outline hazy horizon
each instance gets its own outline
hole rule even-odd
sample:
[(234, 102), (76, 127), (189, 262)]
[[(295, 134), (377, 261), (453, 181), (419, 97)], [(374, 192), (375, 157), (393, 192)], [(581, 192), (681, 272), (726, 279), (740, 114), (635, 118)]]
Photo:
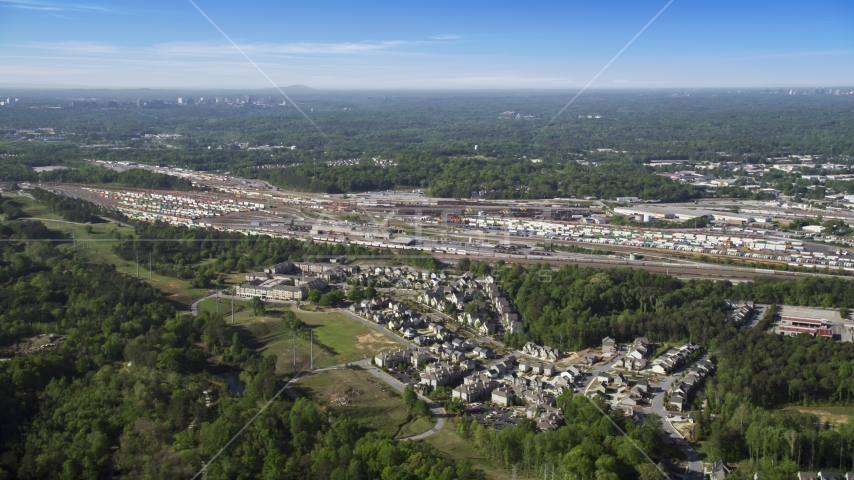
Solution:
[(49, 0), (0, 0), (0, 85), (4, 88), (101, 88), (262, 89), (270, 86), (300, 84), (319, 90), (481, 90), (576, 89), (585, 86), (623, 48), (622, 54), (590, 85), (594, 88), (797, 88), (854, 85), (854, 4), (837, 0), (821, 0), (805, 8), (800, 2), (717, 2), (713, 5), (681, 1), (636, 2), (620, 1), (591, 4), (543, 3), (525, 6), (508, 3), (373, 4), (368, 6), (332, 1), (287, 6), (260, 1), (236, 5), (218, 0), (195, 2), (265, 73), (261, 74), (190, 2), (153, 1), (137, 7), (110, 0), (86, 4), (66, 4)]
[[(212, 94), (239, 93), (244, 94), (253, 92), (265, 95), (281, 96), (276, 89), (259, 87), (224, 87), (220, 88), (210, 87), (161, 87), (130, 87), (73, 85), (67, 86), (41, 85), (23, 86), (0, 83), (0, 88), (16, 91), (26, 92), (30, 91), (51, 92), (101, 91), (114, 92), (161, 92), (191, 94), (201, 93)], [(571, 88), (474, 88), (438, 88), (434, 89), (420, 88), (316, 88), (305, 85), (278, 86), (288, 92), (309, 91), (323, 93), (352, 93), (365, 92), (372, 93), (381, 92), (396, 93), (441, 93), (482, 94), (497, 93), (562, 94), (578, 92), (581, 87)], [(806, 89), (820, 88), (841, 89), (846, 92), (854, 89), (854, 82), (847, 84), (811, 84), (778, 86), (774, 85), (762, 86), (695, 87), (683, 86), (650, 88), (628, 87), (589, 87), (586, 92), (593, 93), (665, 92), (669, 93), (682, 92), (691, 93), (718, 92), (729, 93), (752, 92), (762, 93), (767, 90), (783, 90), (794, 89), (802, 92)]]

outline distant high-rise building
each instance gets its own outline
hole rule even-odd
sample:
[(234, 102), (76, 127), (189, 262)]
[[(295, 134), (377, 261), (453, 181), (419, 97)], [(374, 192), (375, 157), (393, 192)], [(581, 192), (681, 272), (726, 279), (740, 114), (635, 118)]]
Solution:
[(136, 103), (137, 107), (139, 108), (143, 108), (145, 104), (143, 100), (142, 99), (138, 99)]
[(246, 94), (245, 99), (246, 104), (252, 104), (253, 102), (253, 98), (251, 95), (247, 95)]

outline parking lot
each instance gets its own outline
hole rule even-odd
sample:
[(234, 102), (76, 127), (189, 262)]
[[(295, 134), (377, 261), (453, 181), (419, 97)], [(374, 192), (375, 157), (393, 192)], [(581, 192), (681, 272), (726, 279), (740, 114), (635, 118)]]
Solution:
[(410, 366), (405, 369), (406, 370), (400, 371), (395, 369), (393, 370), (388, 370), (388, 374), (396, 380), (405, 386), (414, 386), (418, 385), (418, 381), (412, 378), (412, 373), (417, 370)]
[(517, 417), (515, 411), (501, 407), (494, 407), (487, 405), (478, 404), (477, 406), (470, 406), (466, 411), (466, 417), (469, 421), (474, 420), (483, 425), (492, 427), (498, 430), (515, 425), (523, 418)]

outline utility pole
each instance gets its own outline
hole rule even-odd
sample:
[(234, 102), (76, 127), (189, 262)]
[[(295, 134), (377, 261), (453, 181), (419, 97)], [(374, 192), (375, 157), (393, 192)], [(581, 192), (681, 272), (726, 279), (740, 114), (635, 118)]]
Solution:
[(231, 323), (234, 324), (234, 294), (232, 294), (231, 299), (231, 315), (232, 319)]

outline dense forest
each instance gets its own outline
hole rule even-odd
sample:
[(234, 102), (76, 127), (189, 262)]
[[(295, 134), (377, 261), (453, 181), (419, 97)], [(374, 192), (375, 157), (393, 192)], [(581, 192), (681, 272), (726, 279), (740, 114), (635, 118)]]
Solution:
[[(371, 258), (380, 254), (379, 249), (370, 249), (357, 245), (316, 243), (293, 238), (272, 238), (265, 236), (247, 236), (237, 233), (228, 233), (215, 230), (172, 226), (162, 222), (149, 223), (138, 221), (129, 221), (135, 226), (135, 237), (120, 240), (114, 247), (115, 252), (125, 260), (132, 261), (138, 257), (147, 260), (151, 256), (154, 268), (159, 274), (186, 279), (193, 279), (194, 287), (203, 288), (223, 278), (220, 273), (245, 272), (285, 261), (327, 261), (331, 258), (344, 255), (359, 258)], [(201, 268), (197, 263), (209, 259), (216, 259)]]
[[(610, 148), (635, 156), (648, 153), (659, 158), (676, 158), (681, 155), (714, 160), (720, 151), (771, 156), (788, 153), (831, 154), (854, 154), (854, 145), (849, 135), (852, 117), (850, 96), (791, 96), (758, 91), (693, 90), (689, 93), (662, 90), (630, 91), (590, 90), (583, 95), (547, 129), (542, 129), (575, 92), (327, 92), (304, 89), (292, 96), (324, 132), (325, 138), (291, 106), (279, 106), (283, 99), (278, 93), (266, 98), (267, 105), (229, 106), (178, 106), (173, 103), (153, 108), (136, 108), (136, 96), (169, 95), (169, 92), (109, 92), (114, 98), (123, 97), (131, 102), (117, 108), (80, 108), (57, 102), (50, 94), (22, 96), (23, 102), (30, 105), (58, 105), (61, 109), (29, 108), (5, 109), (0, 113), (0, 126), (17, 129), (51, 127), (71, 134), (66, 138), (80, 144), (145, 141), (145, 134), (167, 133), (184, 135), (175, 145), (187, 149), (225, 146), (235, 141), (256, 145), (297, 145), (297, 150), (281, 155), (304, 161), (366, 155), (371, 156), (411, 149), (425, 153), (445, 151), (444, 155), (473, 154), (474, 143), (484, 155), (515, 158)], [(104, 154), (123, 157), (128, 151), (103, 149)], [(502, 113), (510, 111), (531, 117), (523, 121)], [(88, 93), (94, 97), (104, 97), (104, 91)], [(202, 96), (218, 96), (218, 92), (206, 92)]]
[(489, 198), (522, 198), (589, 197), (610, 199), (628, 195), (670, 202), (690, 200), (704, 196), (703, 190), (694, 186), (675, 183), (668, 179), (651, 173), (642, 166), (623, 162), (610, 163), (592, 168), (583, 167), (574, 162), (531, 163), (527, 161), (474, 159), (457, 157), (433, 159), (422, 156), (410, 157), (399, 158), (397, 167), (382, 168), (371, 165), (321, 169), (315, 174), (312, 166), (308, 165), (278, 169), (242, 169), (237, 173), (243, 177), (264, 179), (283, 188), (330, 193), (382, 190), (405, 186), (424, 189), (431, 196), (451, 198), (467, 198), (480, 195)]
[(122, 186), (149, 189), (174, 190), (185, 191), (193, 188), (191, 182), (187, 179), (140, 169), (131, 169), (120, 172), (96, 166), (84, 166), (78, 169), (62, 169), (43, 172), (39, 174), (39, 180), (46, 182), (74, 183)]
[(99, 217), (104, 213), (102, 208), (88, 201), (54, 194), (39, 188), (32, 189), (33, 198), (47, 206), (51, 212), (60, 215), (64, 220), (79, 223), (101, 223), (105, 221)]

